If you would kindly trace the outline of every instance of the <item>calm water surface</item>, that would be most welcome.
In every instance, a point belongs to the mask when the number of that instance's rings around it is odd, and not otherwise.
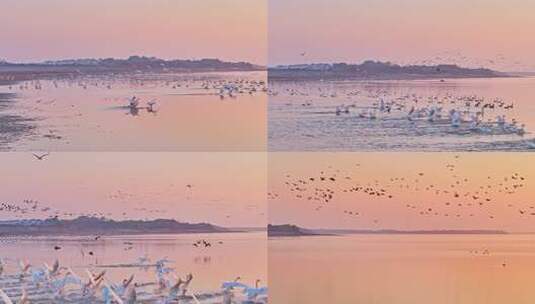
[[[210,151],[214,150],[237,151],[262,151],[266,145],[266,112],[265,73],[261,72],[230,72],[226,73],[181,74],[138,74],[130,76],[87,76],[70,79],[54,79],[22,82],[15,85],[0,86],[0,100],[0,119],[14,125],[13,128],[0,128],[0,150],[96,151]],[[229,84],[239,86],[243,92],[220,98],[219,93],[221,87]],[[140,99],[139,109],[131,109],[127,106],[132,95]],[[147,111],[147,104],[155,100],[154,112]]]
[[[269,258],[270,298],[273,303],[284,304],[322,304],[326,303],[349,304],[359,303],[378,304],[472,304],[533,303],[535,296],[533,281],[535,273],[535,235],[349,235],[345,236],[333,236],[274,238],[269,239]]]

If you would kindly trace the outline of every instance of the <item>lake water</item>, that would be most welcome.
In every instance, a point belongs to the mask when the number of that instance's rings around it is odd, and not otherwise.
[[[532,303],[535,298],[533,279],[535,272],[535,235],[348,235],[336,236],[270,238],[269,246],[270,301],[279,304],[322,304],[326,303],[349,304],[359,303],[376,304],[473,304]]]
[[[265,72],[230,72],[226,73],[173,74],[136,74],[128,76],[111,75],[26,81],[13,85],[0,86],[0,118],[5,127],[0,127],[0,150],[93,151],[255,151],[266,150],[266,113]],[[225,86],[231,86],[237,90],[230,96],[219,97],[220,89]],[[139,109],[128,108],[128,99],[134,96],[140,98]],[[156,101],[152,112],[147,110],[149,101]]]
[[[136,283],[156,282],[154,268],[144,269],[133,267],[106,267],[111,265],[135,263],[139,257],[146,256],[153,262],[165,258],[172,260],[167,266],[175,269],[177,275],[183,278],[190,272],[194,277],[190,286],[192,292],[220,291],[221,283],[225,281],[231,281],[240,276],[242,282],[254,286],[255,280],[260,279],[262,287],[267,285],[267,255],[266,234],[262,232],[245,233],[184,234],[176,235],[111,236],[94,241],[92,237],[70,237],[20,239],[13,241],[2,239],[0,253],[6,264],[4,275],[15,274],[19,271],[16,261],[20,259],[26,260],[34,266],[41,267],[45,262],[52,266],[55,259],[59,259],[60,265],[70,267],[86,281],[85,269],[91,269],[97,272],[106,268],[106,278],[116,284],[134,273]],[[192,246],[198,240],[205,240],[211,243],[212,247],[202,248]],[[60,246],[61,250],[54,250],[54,246]]]
[[[401,81],[269,81],[270,93],[268,108],[268,129],[269,150],[274,151],[480,151],[523,151],[535,149],[535,78],[495,78],[488,79],[405,80]],[[452,124],[450,110],[455,110],[459,116],[460,125]],[[503,115],[505,119],[505,125],[499,125],[496,117]],[[408,114],[414,106],[414,110],[409,120]],[[381,108],[380,99],[385,103]]]

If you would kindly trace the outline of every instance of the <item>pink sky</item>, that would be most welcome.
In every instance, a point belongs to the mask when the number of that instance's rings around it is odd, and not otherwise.
[[[427,229],[494,229],[525,232],[535,232],[535,191],[532,185],[535,178],[535,156],[528,153],[464,153],[460,154],[446,153],[270,153],[269,158],[269,191],[280,195],[275,199],[269,199],[269,222],[276,224],[290,223],[313,228],[397,229],[408,230]],[[335,190],[333,199],[320,210],[316,210],[320,203],[308,199],[316,188]],[[342,191],[357,185],[379,189],[385,189],[393,198],[372,196],[358,192],[351,193]],[[292,191],[284,182],[295,182],[296,179],[305,179],[308,184],[299,186],[310,190],[304,192]],[[327,178],[336,173],[336,181],[319,181],[321,170]],[[511,185],[522,183],[522,187],[515,188],[515,193],[507,194],[503,190],[504,186],[514,189]],[[345,215],[344,210],[359,212],[359,216]],[[432,208],[431,215],[422,215],[418,212]],[[525,180],[514,180],[510,177],[516,173]],[[391,179],[404,177],[404,181],[391,181]],[[455,165],[454,171],[448,170],[447,165]],[[476,201],[472,199],[473,194],[481,198]],[[308,177],[314,177],[317,181],[309,182]],[[417,208],[406,208],[407,203]],[[518,210],[522,210],[526,213],[522,216]],[[454,192],[459,193],[459,197],[454,197]],[[440,190],[439,195],[434,190]]]
[[[12,61],[39,61],[53,59],[97,57],[126,57],[134,54],[152,56],[169,59],[174,58],[198,59],[203,58],[217,58],[233,61],[247,61],[260,64],[265,64],[267,15],[266,2],[262,0],[207,0],[185,1],[163,0],[91,0],[72,1],[68,0],[4,0],[0,12],[0,57]]]
[[[105,152],[93,153],[53,153],[42,161],[36,160],[31,153],[13,153],[8,152],[0,154],[0,167],[2,168],[0,202],[11,203],[21,205],[25,199],[37,200],[44,206],[64,212],[91,213],[95,212],[112,213],[109,217],[122,219],[125,211],[128,218],[174,218],[178,220],[193,222],[206,222],[226,226],[263,226],[266,221],[266,158],[264,153],[112,153]],[[14,218],[16,214],[0,211],[0,219]],[[25,219],[45,216],[40,212],[24,215]],[[139,208],[164,211],[155,213],[139,210]]]
[[[499,0],[476,0],[472,1],[456,0],[407,0],[403,1],[389,0],[273,0],[269,2],[269,65],[315,62],[359,62],[369,59],[407,63],[411,63],[427,59],[436,62],[453,61],[450,57],[457,58],[455,63],[474,66],[487,66],[502,70],[535,70],[535,35],[533,35],[535,2],[520,0],[503,1]],[[303,52],[307,52],[305,57],[299,55]]]

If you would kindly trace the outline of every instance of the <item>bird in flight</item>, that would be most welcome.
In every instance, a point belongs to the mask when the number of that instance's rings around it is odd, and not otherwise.
[[[40,155],[33,153],[33,155],[36,159],[42,161],[40,160],[44,160],[45,157],[49,155],[49,153],[42,154]]]

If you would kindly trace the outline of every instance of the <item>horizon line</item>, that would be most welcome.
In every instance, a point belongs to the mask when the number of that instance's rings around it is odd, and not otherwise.
[[[285,226],[287,225],[294,226],[305,231],[314,232],[320,231],[333,232],[337,231],[372,232],[386,232],[382,234],[400,234],[407,233],[418,234],[414,232],[421,232],[421,234],[440,234],[440,232],[446,232],[450,231],[455,232],[466,232],[463,234],[482,234],[480,233],[469,233],[479,231],[484,232],[500,232],[500,234],[535,234],[535,231],[513,231],[498,229],[473,228],[469,229],[454,229],[450,228],[430,229],[405,229],[383,228],[379,228],[375,229],[371,228],[343,228],[329,227],[313,228],[301,226],[297,224],[276,224],[270,223],[267,225],[276,226]],[[396,232],[398,233],[388,233],[388,231]]]
[[[218,60],[222,62],[229,63],[245,63],[254,65],[258,66],[267,67],[267,64],[255,63],[250,61],[244,60],[238,60],[226,59],[215,57],[189,58],[181,57],[162,57],[147,55],[141,55],[134,54],[126,56],[121,56],[113,57],[115,56],[97,57],[71,57],[43,59],[37,60],[13,60],[6,58],[0,57],[0,63],[17,64],[44,64],[48,62],[72,61],[81,60],[104,60],[108,59],[119,60],[127,60],[133,57],[137,57],[149,59],[154,59],[166,61],[173,61],[178,60],[187,61]]]
[[[455,62],[447,63],[426,64],[410,63],[403,64],[388,60],[372,59],[364,59],[366,60],[356,61],[314,61],[303,63],[296,62],[292,63],[286,63],[270,64],[268,63],[266,67],[269,69],[286,66],[313,65],[331,65],[338,64],[357,65],[361,65],[367,62],[381,63],[386,64],[396,65],[402,67],[418,66],[423,67],[448,66],[455,66],[460,68],[473,69],[487,69],[495,72],[506,73],[535,73],[535,69],[531,70],[518,71],[512,70],[497,70],[489,67],[483,66],[473,66],[463,65]]]

